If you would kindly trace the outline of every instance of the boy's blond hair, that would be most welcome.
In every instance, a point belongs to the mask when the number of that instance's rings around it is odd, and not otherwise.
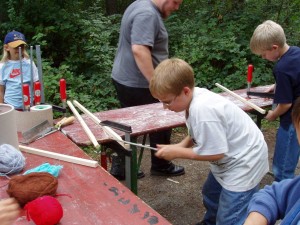
[[[281,49],[286,43],[286,37],[283,28],[278,24],[271,20],[267,20],[261,24],[255,29],[250,41],[250,47],[251,51],[255,54],[260,54],[262,50],[263,51],[267,50],[271,50],[273,45],[278,45]]]
[[[188,63],[183,60],[176,58],[170,58],[172,59],[167,59],[161,62],[156,68],[153,76],[150,82],[150,86],[149,87],[152,95],[156,97],[161,97],[167,94],[171,94],[179,96],[184,87],[188,87],[193,89],[195,84],[194,77],[194,73],[192,67]]]

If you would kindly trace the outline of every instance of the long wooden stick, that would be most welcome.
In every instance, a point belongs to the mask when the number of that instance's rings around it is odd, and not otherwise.
[[[80,123],[86,133],[96,149],[100,149],[100,146],[98,142],[93,134],[87,125],[82,118],[73,105],[70,101],[67,101],[67,103],[69,107],[73,113],[74,115]]]
[[[75,100],[73,100],[74,105],[76,106],[88,116],[98,125],[101,125],[101,120],[99,119],[87,109],[77,101]],[[109,127],[107,126],[102,126],[103,129],[106,133],[109,136],[114,140],[118,141],[125,149],[126,147],[122,138],[114,131]]]
[[[214,84],[217,86],[228,93],[234,97],[238,99],[245,104],[249,106],[262,114],[265,114],[266,112],[267,111],[263,109],[253,103],[246,100],[246,99],[231,91],[225,87],[217,83]]]
[[[24,152],[26,152],[28,153],[42,156],[68,162],[76,164],[78,164],[90,167],[96,167],[98,166],[98,162],[93,160],[85,159],[67,155],[62,154],[48,151],[43,150],[30,147],[21,145],[19,145],[19,149]]]

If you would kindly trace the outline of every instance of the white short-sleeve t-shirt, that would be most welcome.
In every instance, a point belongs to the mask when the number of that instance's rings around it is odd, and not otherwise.
[[[225,98],[206,89],[196,87],[193,94],[193,98],[189,108],[189,115],[187,119],[187,125],[191,137],[193,138],[195,145],[193,151],[199,155],[209,155],[224,154],[225,156],[221,160],[210,162],[212,172],[217,181],[226,189],[232,191],[246,191],[255,187],[269,170],[268,159],[268,149],[262,133],[250,117],[241,109],[233,103]]]

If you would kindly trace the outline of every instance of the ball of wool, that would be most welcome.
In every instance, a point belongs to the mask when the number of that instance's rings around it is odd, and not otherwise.
[[[34,172],[47,172],[51,174],[56,177],[58,177],[59,174],[61,169],[64,167],[60,165],[50,165],[49,163],[45,163],[41,165],[32,169],[28,170],[24,172],[24,175]]]
[[[35,172],[25,175],[18,175],[11,178],[8,184],[7,192],[10,197],[14,197],[19,203],[23,207],[27,203],[39,197],[46,195],[55,196],[58,185],[58,181],[57,178],[50,174],[46,172]]]
[[[11,145],[7,144],[2,144],[0,147],[0,176],[7,176],[7,175],[19,173],[21,171],[22,171],[25,166],[25,159],[21,152],[17,149]]]
[[[26,204],[24,208],[27,212],[27,219],[28,221],[33,220],[36,225],[54,225],[58,223],[60,223],[59,222],[63,216],[63,210],[61,205],[58,200],[53,197],[49,196],[42,196]]]

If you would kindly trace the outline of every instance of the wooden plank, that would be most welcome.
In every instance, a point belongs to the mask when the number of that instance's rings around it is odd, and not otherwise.
[[[266,112],[266,111],[253,103],[248,101],[239,95],[231,91],[225,87],[217,83],[214,84],[217,86],[228,93],[229,94],[238,99],[245,104],[249,106],[262,114],[265,114]]]
[[[119,135],[109,127],[107,126],[102,126],[102,128],[108,136],[112,138],[112,139],[118,141],[125,149],[126,147],[122,139],[120,135]],[[75,99],[73,102],[75,106],[76,106],[88,116],[97,124],[101,126],[101,120],[99,119],[87,109],[77,101]]]
[[[46,157],[60,160],[72,163],[86,166],[91,167],[96,167],[99,165],[97,161],[85,159],[67,155],[62,154],[48,151],[43,150],[26,146],[20,145],[19,144],[19,149],[24,152],[26,152],[31,154],[35,154],[37,155]]]
[[[85,132],[88,136],[91,141],[96,149],[100,149],[100,146],[98,142],[92,132],[82,118],[73,105],[70,101],[67,101],[67,103],[69,107],[77,119],[80,123]]]

